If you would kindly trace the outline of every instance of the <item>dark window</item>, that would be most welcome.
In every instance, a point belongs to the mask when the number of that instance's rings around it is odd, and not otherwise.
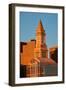
[[[46,57],[46,52],[43,52],[42,55],[44,57]]]

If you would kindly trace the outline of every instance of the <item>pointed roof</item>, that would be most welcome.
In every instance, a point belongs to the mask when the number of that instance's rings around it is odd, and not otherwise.
[[[43,27],[41,19],[38,24],[37,31],[38,32],[45,32],[44,28]]]
[[[38,24],[38,26],[42,27],[43,29],[42,21],[40,20]]]

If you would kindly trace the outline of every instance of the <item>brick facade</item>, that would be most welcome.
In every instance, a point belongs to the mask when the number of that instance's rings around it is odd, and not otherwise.
[[[20,70],[21,74],[22,74],[24,75],[20,75],[20,76],[31,77],[48,76],[57,75],[57,63],[53,60],[52,56],[51,58],[48,58],[48,51],[46,43],[46,34],[41,21],[39,21],[38,26],[36,30],[36,40],[32,40],[23,44],[23,46],[21,43],[20,58],[20,63],[21,67],[24,67],[21,69]],[[51,51],[53,50],[50,49],[50,56],[52,52]],[[25,72],[25,76],[23,73]],[[23,69],[24,68],[24,72]]]

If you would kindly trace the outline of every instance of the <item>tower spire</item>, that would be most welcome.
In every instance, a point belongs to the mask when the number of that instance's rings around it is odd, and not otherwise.
[[[35,55],[37,57],[47,57],[47,52],[46,39],[46,34],[42,24],[41,19],[38,24],[38,26],[36,32],[36,42]]]
[[[36,32],[41,32],[45,33],[45,31],[42,24],[42,23],[41,19],[38,24],[38,26]]]

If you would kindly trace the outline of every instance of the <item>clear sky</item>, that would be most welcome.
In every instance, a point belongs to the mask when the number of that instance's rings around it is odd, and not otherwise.
[[[48,47],[54,46],[58,44],[58,15],[55,13],[42,13],[28,12],[20,12],[20,40],[21,42],[25,42],[31,40],[31,39],[35,39],[36,35],[36,29],[38,25],[38,22],[41,20],[46,33],[46,42]]]

